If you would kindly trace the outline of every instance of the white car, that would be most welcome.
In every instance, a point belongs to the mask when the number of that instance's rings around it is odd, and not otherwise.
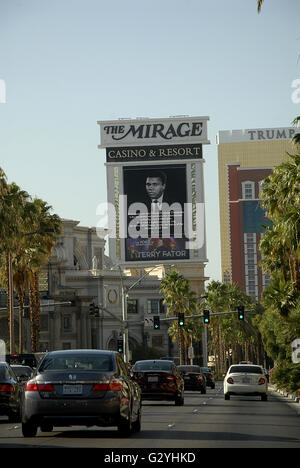
[[[230,395],[248,395],[261,396],[261,401],[267,401],[267,394],[268,386],[267,377],[262,367],[258,365],[248,364],[237,364],[235,365],[231,365],[224,379],[224,392],[225,400],[230,400]]]

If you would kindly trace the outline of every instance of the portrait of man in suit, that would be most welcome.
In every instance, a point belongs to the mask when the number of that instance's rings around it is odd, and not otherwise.
[[[140,235],[133,239],[125,239],[125,249],[128,254],[128,260],[132,249],[135,248],[135,256],[142,260],[147,260],[147,255],[154,260],[174,258],[174,254],[188,258],[188,253],[185,249],[184,224],[184,206],[186,202],[186,166],[181,164],[170,165],[136,166],[128,166],[123,169],[124,177],[124,193],[127,197],[127,214],[128,226],[133,225],[135,232],[140,228]]]
[[[162,171],[158,170],[154,171],[154,169],[151,173],[151,170],[147,176],[145,185],[147,194],[149,197],[151,204],[151,211],[162,211],[162,202],[166,202],[166,198],[164,198],[167,180],[167,175]]]

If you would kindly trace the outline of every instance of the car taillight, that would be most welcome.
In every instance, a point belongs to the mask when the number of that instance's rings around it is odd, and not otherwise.
[[[233,384],[234,383],[233,378],[229,377],[227,380],[227,381],[229,384]]]
[[[38,391],[37,384],[35,383],[31,383],[29,382],[26,384],[25,391]]]
[[[14,388],[12,384],[0,384],[0,392],[13,392],[14,390]]]
[[[178,378],[177,376],[173,375],[167,375],[164,377],[168,380],[176,381]]]
[[[122,382],[116,381],[112,381],[109,383],[100,382],[93,384],[92,391],[121,391],[122,389]]]
[[[54,388],[52,384],[40,384],[28,382],[26,385],[25,390],[26,391],[34,391],[49,392],[53,392],[54,390]]]
[[[259,385],[263,385],[265,383],[265,379],[264,378],[260,378],[258,383]]]

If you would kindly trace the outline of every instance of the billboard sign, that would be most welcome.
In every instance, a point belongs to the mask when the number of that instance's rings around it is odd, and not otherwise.
[[[267,227],[272,226],[271,221],[267,218],[265,210],[261,207],[261,201],[246,201],[242,203],[243,217],[243,232],[248,233],[261,233],[265,231]]]
[[[127,198],[127,237],[125,241],[125,261],[173,260],[174,259],[187,260],[189,256],[189,251],[186,247],[185,230],[184,226],[185,218],[184,210],[187,202],[186,183],[186,166],[182,164],[165,165],[131,166],[123,167],[124,187],[124,194]]]
[[[130,146],[161,145],[194,143],[208,144],[207,131],[207,122],[210,117],[175,117],[164,119],[124,120],[114,121],[99,121],[101,137],[101,144],[98,148],[103,148],[119,146]]]
[[[115,163],[119,162],[138,161],[145,161],[154,162],[160,160],[166,160],[201,159],[202,157],[202,144],[192,144],[190,145],[172,145],[164,146],[166,145],[148,146],[124,147],[111,147],[106,149],[106,161]]]
[[[207,123],[209,117],[181,117],[176,118],[99,121],[101,137],[100,149],[106,149],[107,180],[109,213],[107,218],[110,225],[109,229],[110,255],[120,261],[130,264],[177,262],[206,261],[203,173],[203,162],[202,145],[210,143],[207,137]]]

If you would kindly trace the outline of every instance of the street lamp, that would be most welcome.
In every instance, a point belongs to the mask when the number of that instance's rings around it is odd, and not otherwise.
[[[123,347],[123,356],[125,362],[129,362],[129,344],[128,329],[127,318],[128,320],[127,311],[127,300],[129,291],[132,289],[138,284],[148,275],[155,269],[156,269],[158,265],[156,265],[144,274],[136,281],[130,286],[126,287],[124,283],[123,272],[120,265],[117,264],[110,268],[114,270],[116,266],[119,269],[121,285],[122,312],[122,325]]]

